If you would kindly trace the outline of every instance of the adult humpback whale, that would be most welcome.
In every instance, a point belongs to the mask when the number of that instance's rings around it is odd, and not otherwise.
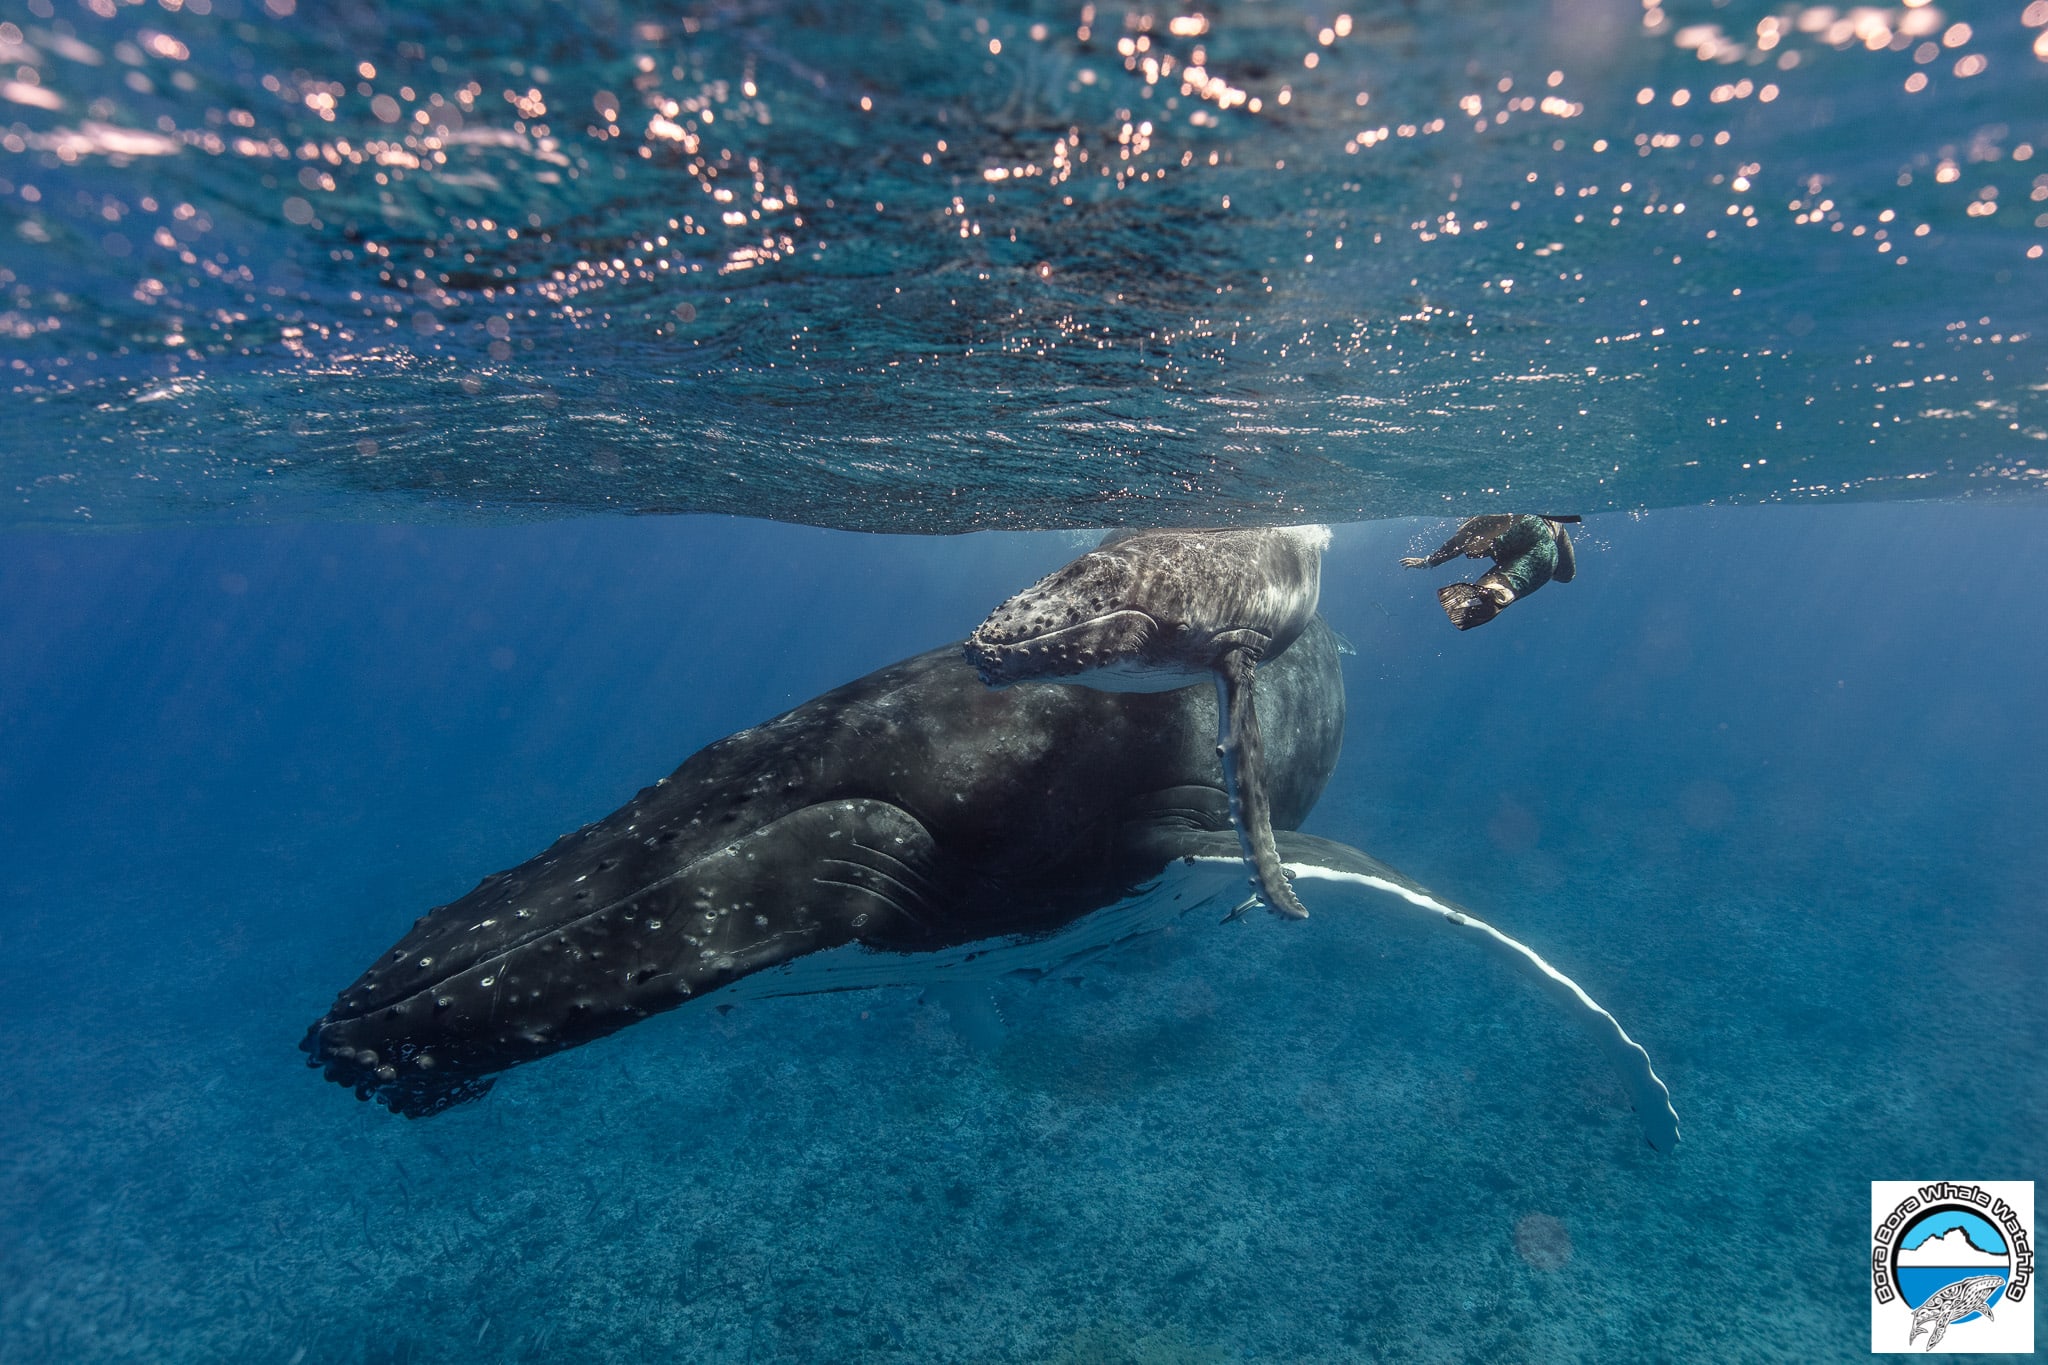
[[[413,1118],[483,1095],[498,1074],[732,985],[770,994],[961,977],[1083,954],[1194,905],[1223,899],[1239,863],[1212,743],[1218,714],[1210,687],[1132,694],[1033,684],[992,692],[951,645],[894,664],[706,748],[619,810],[421,918],[311,1025],[300,1047],[328,1078]],[[1305,817],[1332,772],[1341,744],[1345,707],[1334,634],[1318,618],[1262,676],[1272,820],[1289,828]],[[1555,992],[1578,989],[1525,949],[1345,846],[1285,833],[1279,843],[1293,873],[1391,892],[1507,954]],[[1581,992],[1571,1004],[1614,1058],[1654,1145],[1676,1141],[1676,1120],[1642,1050]]]
[[[481,1093],[493,1073],[587,1041],[791,959],[853,942],[899,954],[1058,928],[1156,876],[1192,832],[1228,828],[1228,809],[1213,750],[1215,707],[1208,690],[1121,695],[1058,686],[985,689],[954,644],[889,666],[706,748],[616,812],[429,914],[339,997],[302,1044],[329,1077],[408,1115],[425,1115]],[[1291,827],[1307,813],[1333,770],[1342,740],[1343,692],[1332,634],[1322,625],[1267,680],[1275,817]]]

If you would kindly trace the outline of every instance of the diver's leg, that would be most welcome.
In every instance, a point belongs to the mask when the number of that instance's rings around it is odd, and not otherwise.
[[[1477,584],[1453,583],[1438,590],[1439,601],[1451,622],[1461,631],[1475,628],[1493,619],[1503,608],[1514,600],[1514,593],[1500,578],[1497,570],[1483,576]]]

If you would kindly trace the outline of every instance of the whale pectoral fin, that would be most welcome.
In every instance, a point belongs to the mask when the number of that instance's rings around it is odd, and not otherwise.
[[[1678,1120],[1667,1087],[1656,1073],[1648,1055],[1611,1014],[1574,981],[1525,944],[1350,846],[1292,833],[1287,837],[1289,870],[1298,876],[1358,884],[1388,892],[1417,907],[1440,915],[1446,923],[1463,930],[1483,948],[1516,967],[1577,1019],[1602,1049],[1629,1094],[1647,1143],[1658,1151],[1671,1151],[1680,1140]]]
[[[1465,933],[1468,940],[1515,967],[1582,1023],[1603,1051],[1629,1095],[1647,1142],[1658,1151],[1671,1151],[1679,1141],[1679,1125],[1667,1088],[1657,1075],[1645,1050],[1630,1037],[1616,1019],[1571,979],[1528,946],[1357,849],[1339,842],[1285,831],[1274,837],[1287,870],[1294,876],[1385,892]],[[1184,858],[1221,861],[1232,854],[1225,835],[1185,834],[1180,841]]]
[[[1289,885],[1274,842],[1261,738],[1254,703],[1255,654],[1247,649],[1229,649],[1220,657],[1214,670],[1218,689],[1219,735],[1218,752],[1222,759],[1226,786],[1243,856],[1255,872],[1254,883],[1273,912],[1293,918],[1307,918],[1307,912]]]
[[[843,937],[869,944],[915,946],[936,935],[941,909],[950,897],[932,880],[937,862],[935,841],[922,823],[897,805],[875,800],[846,800],[822,803],[797,813],[807,840],[801,854],[810,885],[845,932]]]
[[[894,804],[870,799],[842,799],[807,805],[778,818],[690,866],[686,873],[693,901],[710,906],[701,940],[704,951],[678,965],[699,994],[756,972],[817,951],[849,943],[920,945],[928,939],[946,893],[930,881],[936,845],[921,821]]]

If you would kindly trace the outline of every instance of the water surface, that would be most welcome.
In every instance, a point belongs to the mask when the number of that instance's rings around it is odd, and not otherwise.
[[[1575,511],[1736,501],[2038,494],[2042,491],[2048,14],[2016,3],[1855,8],[1729,3],[1451,4],[1349,11],[1257,3],[1201,9],[1014,4],[428,5],[10,0],[0,61],[0,364],[7,368],[5,516],[15,524],[330,516],[500,518],[560,510],[708,510],[892,531],[1375,517],[1493,510],[1505,499]]]

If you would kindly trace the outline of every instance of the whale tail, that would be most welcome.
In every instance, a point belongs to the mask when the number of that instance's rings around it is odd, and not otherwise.
[[[1439,601],[1451,622],[1461,631],[1472,629],[1493,619],[1501,610],[1494,598],[1474,585],[1460,582],[1447,585],[1438,591]]]

